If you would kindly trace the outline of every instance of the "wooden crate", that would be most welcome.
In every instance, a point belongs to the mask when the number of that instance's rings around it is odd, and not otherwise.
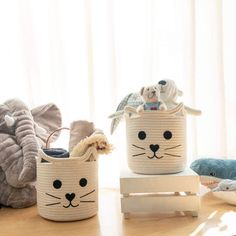
[[[125,218],[129,218],[129,213],[136,213],[140,212],[151,213],[156,212],[160,213],[175,212],[191,212],[192,216],[198,216],[198,213],[200,206],[199,190],[200,186],[199,176],[195,172],[190,169],[186,169],[185,171],[178,173],[174,174],[158,175],[146,175],[136,174],[128,170],[122,170],[120,178],[120,191],[122,195],[121,198],[121,210],[124,214]]]

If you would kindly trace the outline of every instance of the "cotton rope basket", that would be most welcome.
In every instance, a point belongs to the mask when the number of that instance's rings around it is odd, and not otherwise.
[[[84,155],[80,157],[70,158],[56,158],[46,155],[43,150],[39,150],[37,158],[37,182],[36,186],[37,190],[37,206],[39,215],[43,217],[55,221],[72,221],[85,219],[96,215],[98,208],[98,175],[97,152],[94,147],[90,147]],[[52,134],[51,134],[48,139],[49,140]]]
[[[164,111],[160,110],[151,111],[147,109],[140,114],[136,113],[136,109],[129,107],[125,108],[126,127],[127,147],[128,167],[134,172],[144,174],[167,174],[180,172],[184,170],[186,165],[186,117],[183,104],[181,103],[173,109]]]

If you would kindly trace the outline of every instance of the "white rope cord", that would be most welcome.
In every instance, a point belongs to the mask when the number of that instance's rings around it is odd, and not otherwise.
[[[37,181],[36,185],[37,193],[37,206],[39,215],[47,219],[58,221],[72,221],[86,219],[97,214],[98,208],[98,162],[96,161],[97,153],[95,147],[89,147],[83,156],[70,158],[57,158],[49,156],[41,149],[38,151],[37,162]],[[63,129],[70,130],[67,128],[60,128],[51,133],[48,138],[46,144],[47,148],[49,147],[50,139],[54,133]],[[42,159],[48,162],[41,162]]]
[[[180,104],[172,110],[159,111],[161,110],[153,111],[144,111],[138,115],[135,109],[129,107],[125,109],[126,117],[126,126],[127,148],[127,155],[129,168],[136,173],[147,174],[167,174],[179,172],[185,169],[187,159],[186,154],[186,113],[182,104]]]

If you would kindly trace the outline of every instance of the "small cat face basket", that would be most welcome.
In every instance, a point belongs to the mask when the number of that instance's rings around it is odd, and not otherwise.
[[[143,111],[140,115],[136,113],[136,111],[129,107],[125,108],[126,118],[126,127],[127,145],[128,167],[134,172],[144,174],[165,174],[176,173],[184,170],[186,165],[186,116],[183,109],[183,104],[180,104],[172,110],[160,111],[162,110],[152,111]]]
[[[37,158],[37,206],[39,215],[47,219],[58,221],[72,221],[85,219],[96,215],[98,208],[98,167],[96,155],[97,155],[96,149],[91,146],[82,157],[68,158],[56,158],[46,155],[43,150],[39,150]]]

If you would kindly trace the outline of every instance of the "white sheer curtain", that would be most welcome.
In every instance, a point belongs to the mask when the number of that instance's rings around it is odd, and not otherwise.
[[[163,78],[170,78],[175,80],[178,85],[184,92],[183,100],[188,105],[202,109],[203,115],[197,118],[188,117],[188,157],[189,163],[199,156],[206,155],[216,157],[236,157],[235,137],[236,129],[235,93],[236,89],[236,43],[236,14],[236,2],[232,0],[121,0],[12,0],[6,1],[0,0],[0,69],[1,91],[0,102],[13,97],[22,98],[30,107],[53,101],[59,106],[62,112],[64,125],[68,126],[71,121],[79,119],[87,119],[92,121],[109,135],[110,121],[107,116],[113,112],[120,101],[127,93],[139,90],[141,86],[154,83]],[[120,165],[125,165],[125,140],[124,123],[122,123],[113,137],[108,136],[116,148],[112,155],[100,157],[100,181],[102,186],[118,186]]]

